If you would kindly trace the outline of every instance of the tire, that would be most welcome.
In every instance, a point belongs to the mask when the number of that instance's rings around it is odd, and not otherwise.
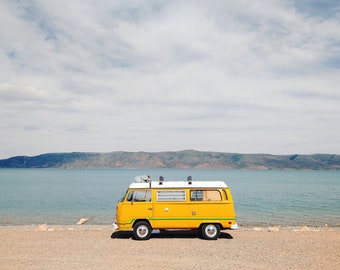
[[[134,239],[139,240],[146,240],[150,239],[151,235],[152,229],[148,222],[142,221],[140,221],[136,223],[133,228],[133,233]]]
[[[220,226],[217,224],[203,224],[201,228],[202,235],[204,239],[209,240],[216,240],[220,235]]]

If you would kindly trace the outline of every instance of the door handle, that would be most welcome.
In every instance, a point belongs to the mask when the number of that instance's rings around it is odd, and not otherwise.
[[[148,210],[152,210],[154,208],[149,207],[151,208],[146,209]]]

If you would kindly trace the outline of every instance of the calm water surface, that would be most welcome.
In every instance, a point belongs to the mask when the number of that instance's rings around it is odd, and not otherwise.
[[[68,170],[58,169],[0,169],[0,225],[16,225],[48,223],[53,224],[75,224],[81,217],[91,217],[89,224],[112,224],[115,220],[115,205],[136,175],[148,174],[156,181],[161,174],[167,180],[185,180],[189,174],[195,180],[225,181],[231,189],[235,204],[238,224],[242,226],[271,225],[283,225],[292,226],[297,225],[320,226],[327,224],[331,226],[340,226],[340,171],[258,171],[236,170],[203,170],[169,169],[130,170],[124,169],[72,169]]]

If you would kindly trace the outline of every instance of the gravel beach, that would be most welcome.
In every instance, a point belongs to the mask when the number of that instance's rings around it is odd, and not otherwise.
[[[166,231],[153,234],[149,241],[133,241],[131,232],[115,232],[111,226],[87,225],[45,225],[35,226],[0,226],[0,269],[138,269],[281,269],[340,269],[340,228],[320,228],[294,227],[288,228],[270,227],[243,228],[233,231],[227,230],[222,232],[220,238],[214,242],[201,239],[199,233],[195,231]]]

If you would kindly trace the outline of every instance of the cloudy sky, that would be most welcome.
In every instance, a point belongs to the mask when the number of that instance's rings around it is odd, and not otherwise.
[[[91,152],[130,151],[174,151],[188,149],[226,152],[283,154],[340,153],[340,5],[338,0],[308,0],[218,1],[116,0],[0,0],[0,159],[18,155],[35,155],[43,153],[81,151]]]

